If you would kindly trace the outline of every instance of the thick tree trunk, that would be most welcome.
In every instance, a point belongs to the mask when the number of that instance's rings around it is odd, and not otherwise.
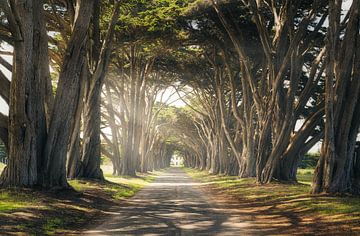
[[[320,108],[316,113],[304,122],[302,126],[296,133],[292,135],[290,142],[285,152],[283,153],[274,173],[274,178],[278,180],[285,181],[290,181],[295,182],[298,165],[300,164],[302,158],[323,136],[323,132],[315,131],[314,130],[319,123],[322,118],[324,109]],[[310,135],[312,137],[309,139]]]
[[[85,97],[84,112],[84,134],[82,150],[82,160],[84,168],[82,177],[103,180],[104,178],[103,173],[100,167],[101,161],[101,141],[100,136],[101,132],[100,128],[101,120],[101,92],[106,74],[108,69],[112,47],[112,43],[115,26],[118,20],[120,3],[119,1],[115,3],[113,14],[107,31],[106,37],[103,42],[100,54],[92,57],[92,62],[95,62],[96,68],[94,72],[89,79]],[[96,40],[100,33],[98,28],[99,26],[100,2],[95,2],[94,10],[95,10],[93,22],[94,28],[93,30],[95,46],[100,46],[99,39]],[[96,52],[98,49],[94,49]]]
[[[79,176],[83,176],[83,164],[81,161],[81,145],[80,134],[80,130],[77,128],[74,132],[71,139],[71,146],[68,151],[67,156],[67,178],[71,179],[75,179],[79,177]]]
[[[2,175],[0,181],[2,185],[10,186],[31,187],[38,184],[41,169],[42,155],[42,150],[46,137],[46,123],[44,107],[44,91],[42,86],[45,82],[44,78],[48,73],[49,68],[47,54],[44,55],[40,54],[47,50],[47,39],[42,37],[44,34],[45,28],[43,16],[42,8],[42,1],[29,1],[14,1],[11,10],[8,7],[6,12],[14,41],[14,50],[12,79],[10,91],[9,138],[9,162]]]
[[[214,139],[213,143],[211,147],[211,153],[210,166],[209,173],[212,174],[218,174],[220,170],[219,149],[218,151],[218,139],[215,137],[213,137]]]
[[[360,21],[359,8],[360,10],[360,1],[357,0],[352,2],[348,21],[346,27],[345,34],[341,33],[341,22],[342,0],[337,0],[329,3],[329,28],[327,37],[328,43],[328,57],[326,73],[325,116],[326,116],[324,141],[322,146],[320,158],[317,166],[315,172],[312,189],[312,193],[359,193],[360,189],[353,172],[355,159],[354,149],[359,130],[360,120],[359,121],[360,107],[359,101],[360,93],[360,82],[358,78],[360,77],[360,37],[359,33]]]
[[[72,122],[72,125],[70,141],[68,145],[67,156],[67,178],[74,179],[78,177],[83,175],[83,165],[81,161],[81,140],[80,136],[81,128],[81,118],[84,105],[84,101],[85,83],[88,77],[88,73],[87,64],[83,68],[82,73],[80,79],[80,90],[78,98],[75,116]]]
[[[266,118],[264,122],[263,120],[263,127],[260,129],[259,127],[259,138],[257,147],[258,147],[257,153],[256,164],[256,176],[257,182],[261,183],[262,182],[261,175],[262,171],[264,168],[266,164],[266,158],[269,154],[271,149],[272,144],[271,143],[271,133],[270,120]]]
[[[84,109],[84,130],[83,132],[84,134],[82,150],[83,150],[81,159],[84,167],[82,177],[87,178],[98,179],[103,180],[104,178],[103,173],[100,167],[101,161],[101,145],[100,134],[101,114],[101,110],[100,106],[101,102],[101,82],[95,84],[95,86],[85,98]]]
[[[69,187],[66,177],[66,154],[71,132],[72,118],[75,116],[77,103],[80,90],[80,75],[85,61],[86,47],[86,38],[88,31],[90,20],[93,10],[93,1],[79,0],[77,10],[78,12],[71,38],[70,38],[59,76],[59,81],[50,124],[48,137],[44,153],[45,160],[43,164],[44,172],[42,182],[43,187],[48,188],[65,188]]]
[[[86,93],[85,97],[83,118],[84,122],[84,135],[82,149],[82,156],[83,172],[81,177],[95,179],[104,180],[103,172],[100,167],[101,163],[101,138],[100,140],[101,131],[100,127],[101,123],[101,92],[104,78],[107,69],[105,65],[100,77],[93,76],[88,79],[86,89]],[[110,59],[106,58],[107,61]],[[106,65],[109,63],[105,62]]]
[[[242,119],[237,109],[233,106],[233,110],[236,119],[240,122],[242,135],[242,152],[239,165],[239,177],[254,177],[256,174],[256,153],[255,153],[257,137],[255,131],[256,126],[255,123],[257,121],[254,116],[254,104],[253,99],[251,95],[251,91],[250,87],[247,82],[244,73],[241,77],[241,83],[243,96],[242,101],[243,99],[242,107],[241,105]],[[231,84],[232,90],[234,90],[234,82],[232,79]],[[240,61],[241,68],[244,70],[244,64]],[[232,91],[233,102],[235,102],[234,93]]]

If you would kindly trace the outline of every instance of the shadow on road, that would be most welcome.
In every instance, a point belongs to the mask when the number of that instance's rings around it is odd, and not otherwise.
[[[154,182],[143,189],[134,197],[128,200],[124,206],[119,207],[108,213],[113,215],[102,225],[92,230],[85,232],[86,235],[214,235],[218,234],[225,235],[239,235],[246,222],[239,222],[236,224],[226,224],[228,216],[218,211],[216,205],[211,205],[205,194],[196,187],[197,183],[189,177],[179,168],[170,168],[168,172],[158,177]]]

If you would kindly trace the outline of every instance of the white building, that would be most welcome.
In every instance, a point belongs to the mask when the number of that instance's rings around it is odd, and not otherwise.
[[[183,166],[183,157],[179,156],[175,155],[177,156],[173,156],[171,159],[171,166],[173,166],[178,167]]]

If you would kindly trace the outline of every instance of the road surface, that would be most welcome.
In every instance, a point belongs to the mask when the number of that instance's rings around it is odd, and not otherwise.
[[[249,228],[249,222],[243,222],[238,217],[234,216],[222,206],[212,202],[205,192],[200,189],[201,184],[195,181],[191,178],[180,168],[169,168],[165,173],[161,175],[152,183],[148,185],[131,198],[123,205],[111,212],[112,216],[107,219],[105,223],[93,229],[82,233],[85,235],[168,235],[247,235],[245,228]]]

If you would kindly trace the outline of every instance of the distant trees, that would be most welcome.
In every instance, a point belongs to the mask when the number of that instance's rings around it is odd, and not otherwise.
[[[275,9],[261,6],[257,6],[255,2],[245,4],[232,2],[228,3],[213,1],[211,7],[205,4],[199,6],[200,10],[189,14],[190,20],[198,22],[189,29],[190,39],[198,45],[199,51],[197,59],[202,56],[204,63],[197,65],[203,69],[195,69],[192,73],[193,81],[207,81],[196,85],[197,94],[207,94],[193,97],[199,100],[201,116],[210,120],[201,125],[209,126],[205,133],[208,137],[205,146],[215,142],[225,147],[218,161],[208,163],[209,167],[214,163],[219,166],[231,163],[234,157],[237,163],[237,174],[242,177],[257,176],[258,181],[264,183],[269,181],[274,177],[280,180],[296,180],[296,171],[299,158],[322,137],[322,131],[318,127],[322,121],[322,97],[318,96],[322,78],[323,67],[319,67],[324,55],[324,51],[315,56],[323,46],[324,33],[319,32],[326,16],[324,8],[320,3],[299,5],[301,10],[295,11],[297,5],[278,5]],[[278,23],[278,33],[272,30],[275,25],[274,18],[278,11],[282,11],[284,17],[289,20],[289,24]],[[222,169],[215,166],[209,168],[212,173],[223,173]],[[302,10],[315,8],[311,14],[304,16]],[[296,125],[301,118],[304,125],[299,129]],[[313,31],[305,32],[309,25],[315,26]],[[314,23],[316,16],[320,16],[320,21]],[[291,42],[292,39],[299,41],[303,40],[303,43]],[[286,114],[290,116],[284,122]],[[295,30],[300,25],[304,28]],[[189,74],[190,68],[185,68]],[[294,50],[298,53],[291,55]],[[205,150],[214,150],[209,147]],[[304,23],[298,23],[303,19]],[[238,18],[233,16],[243,16]]]
[[[0,71],[0,96],[10,107],[9,117],[0,113],[0,137],[8,151],[9,161],[0,181],[5,186],[41,186],[45,188],[67,188],[67,178],[87,178],[104,179],[100,168],[101,154],[112,160],[114,175],[136,175],[136,171],[144,172],[167,166],[174,151],[185,156],[185,164],[216,174],[237,175],[241,177],[256,177],[257,182],[265,184],[274,180],[295,181],[298,165],[305,153],[323,138],[321,156],[315,174],[312,193],[357,193],[359,186],[359,158],[354,148],[359,131],[359,30],[359,0],[352,1],[350,10],[344,12],[342,0],[328,1],[319,0],[305,1],[184,1],[166,0],[153,2],[139,1],[51,1],[8,0],[0,2],[0,41],[13,47],[13,52],[0,52],[13,56],[13,64],[0,57],[0,64],[12,77],[11,81]],[[180,96],[186,104],[185,108],[173,108],[165,97],[171,92]]]
[[[211,1],[212,11],[206,3],[200,4],[190,15],[197,25],[190,27],[190,34],[194,36],[205,57],[209,58],[208,71],[199,76],[203,78],[209,78],[208,85],[200,87],[200,93],[208,93],[208,102],[195,94],[191,98],[199,100],[197,110],[193,115],[216,117],[201,126],[221,122],[222,131],[216,131],[216,125],[209,129],[208,136],[214,131],[217,135],[206,140],[204,147],[219,138],[226,141],[232,153],[220,158],[218,163],[222,163],[232,155],[237,157],[238,173],[241,177],[256,176],[259,183],[267,183],[273,180],[296,181],[296,170],[303,155],[325,135],[322,152],[314,181],[313,192],[357,192],[357,160],[354,154],[354,145],[359,131],[356,108],[358,101],[357,80],[352,78],[357,75],[356,45],[359,34],[358,15],[359,7],[356,1],[352,2],[350,11],[341,19],[342,1],[336,3],[316,1],[279,3],[275,1],[245,1],[231,2]],[[188,165],[198,167],[197,156],[184,154]],[[224,173],[217,167],[213,168],[211,159],[205,159],[206,165],[212,173]],[[330,14],[334,24],[327,29],[324,23]],[[205,148],[207,155],[213,153],[212,148]],[[199,135],[197,144],[206,136]],[[346,135],[338,140],[336,135]],[[337,154],[327,154],[331,150]],[[201,39],[201,33],[207,37]],[[251,168],[256,163],[256,170]],[[207,110],[210,104],[213,109]],[[188,159],[194,158],[195,162]],[[205,43],[208,47],[202,47]]]
[[[300,152],[305,153],[302,148],[310,136],[316,137],[315,142],[319,140],[320,136],[316,136],[311,132],[321,119],[321,102],[317,100],[317,108],[313,110],[313,114],[308,114],[304,123],[307,127],[294,131],[299,115],[304,114],[307,102],[312,98],[321,75],[317,77],[322,54],[317,59],[312,53],[322,47],[319,31],[326,16],[324,10],[325,4],[320,1],[314,1],[310,4],[292,3],[264,7],[253,1],[244,2],[244,10],[252,12],[252,18],[257,30],[254,36],[258,43],[259,51],[255,55],[247,50],[244,34],[241,29],[232,23],[229,14],[225,14],[226,6],[221,6],[214,0],[212,4],[229,36],[240,59],[239,63],[243,89],[243,100],[246,107],[244,114],[252,112],[251,103],[256,109],[252,120],[246,119],[248,126],[243,128],[244,132],[257,133],[256,156],[257,180],[262,183],[269,182],[274,177],[280,180],[297,180],[293,170]],[[313,25],[314,30],[308,31],[309,25]],[[308,65],[307,72],[303,71],[304,65]],[[251,130],[254,121],[256,121],[255,129]],[[247,153],[247,157],[252,157],[252,154]],[[315,24],[318,16],[320,20]],[[304,84],[308,82],[306,90]],[[302,100],[295,100],[296,96]],[[306,58],[312,58],[310,62]]]
[[[156,58],[158,54],[145,52],[144,47],[140,45],[132,45],[127,47],[119,48],[119,53],[111,69],[111,75],[106,82],[104,94],[105,99],[102,103],[103,109],[103,126],[102,136],[107,144],[104,152],[112,161],[114,169],[113,173],[117,175],[135,175],[136,171],[145,172],[158,168],[163,167],[164,160],[160,161],[164,155],[169,155],[161,153],[161,148],[169,148],[166,144],[166,140],[160,133],[160,129],[167,121],[163,121],[159,120],[159,113],[166,108],[164,94],[170,85],[166,77],[156,63]],[[111,140],[105,132],[105,128],[110,128],[111,134]],[[165,158],[170,162],[170,156]]]
[[[142,2],[130,1],[125,4],[128,10],[127,14],[121,17],[119,24],[119,29],[116,33],[116,43],[118,47],[114,52],[115,56],[111,60],[111,75],[106,82],[106,87],[104,93],[103,110],[104,126],[102,136],[106,142],[107,149],[103,148],[105,154],[112,160],[114,168],[114,174],[135,176],[137,171],[144,172],[169,165],[173,148],[166,143],[166,139],[159,134],[164,121],[160,121],[159,114],[166,106],[166,99],[163,95],[172,84],[171,75],[163,67],[161,58],[179,45],[179,40],[177,36],[176,18],[185,3],[178,3],[174,1]],[[112,135],[106,135],[105,127],[109,127]]]

